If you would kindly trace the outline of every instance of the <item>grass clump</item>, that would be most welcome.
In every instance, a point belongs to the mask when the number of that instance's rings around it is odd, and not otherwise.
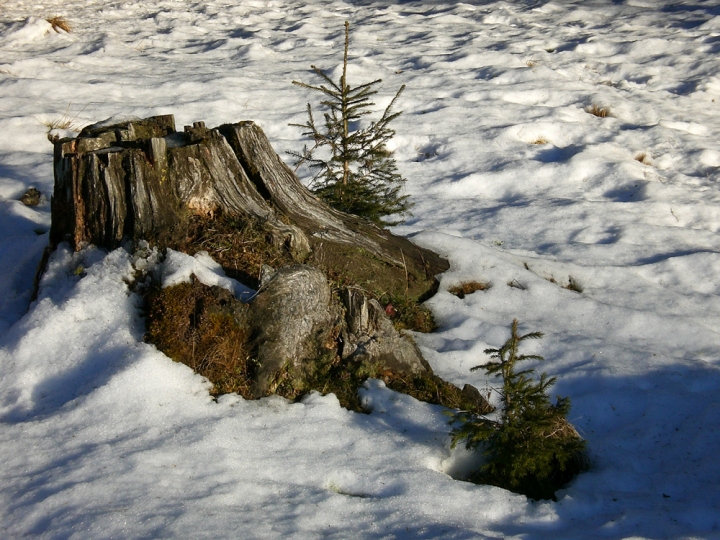
[[[365,412],[362,406],[358,392],[358,388],[369,378],[377,378],[381,369],[375,364],[364,362],[343,361],[335,350],[326,350],[324,354],[320,354],[315,360],[303,363],[302,367],[287,366],[280,372],[271,388],[273,393],[295,401],[299,400],[314,389],[322,394],[334,393],[343,407],[356,412]]]
[[[61,117],[51,120],[41,121],[42,123],[48,130],[47,135],[48,140],[53,143],[60,139],[61,135],[52,132],[55,130],[80,132],[83,127],[83,125],[77,121],[78,117],[83,111],[84,107],[76,114],[72,115],[70,111],[72,104],[68,104]]]
[[[490,282],[470,281],[466,281],[468,282],[463,282],[458,285],[448,288],[448,292],[462,299],[467,295],[471,294],[477,291],[484,291],[489,289],[492,285]]]
[[[501,405],[497,419],[492,419],[465,411],[456,414],[453,420],[456,424],[451,433],[453,447],[462,442],[470,449],[482,448],[488,462],[469,478],[474,482],[499,486],[535,499],[554,499],[556,491],[589,466],[585,442],[566,418],[571,406],[568,397],[557,397],[556,403],[552,404],[547,392],[557,379],[541,374],[539,380],[533,379],[534,369],[517,370],[517,363],[530,360],[544,360],[541,356],[519,354],[519,343],[529,339],[539,339],[544,335],[539,332],[518,335],[518,320],[513,320],[510,337],[501,348],[484,350],[492,360],[471,370],[482,369],[502,379],[502,387],[499,391]]]
[[[417,300],[409,299],[401,295],[385,295],[379,299],[381,304],[385,306],[385,311],[397,331],[408,330],[424,333],[431,333],[437,330],[437,325],[432,312]]]
[[[41,200],[42,195],[41,192],[34,187],[30,187],[23,196],[19,199],[24,205],[33,207],[39,205]]]

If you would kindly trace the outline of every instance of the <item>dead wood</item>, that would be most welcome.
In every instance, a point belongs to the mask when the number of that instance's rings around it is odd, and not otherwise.
[[[460,392],[435,376],[410,337],[398,333],[388,316],[400,305],[413,305],[436,292],[435,275],[449,268],[445,259],[363,219],[334,210],[309,192],[273,149],[263,131],[253,122],[240,122],[209,129],[200,121],[177,132],[171,114],[113,124],[87,126],[76,138],[56,141],[54,160],[55,185],[52,200],[51,249],[61,242],[69,242],[76,251],[89,244],[112,250],[127,241],[149,240],[153,245],[189,251],[208,250],[235,278],[250,277],[265,264],[268,259],[283,262],[279,270],[270,269],[248,311],[246,341],[241,349],[254,358],[250,364],[244,358],[245,376],[237,386],[223,381],[223,388],[246,388],[255,397],[277,390],[291,397],[337,375],[345,382],[336,390],[342,393],[364,377],[381,375],[403,388],[411,388],[416,379],[434,396],[444,392],[459,404]],[[201,319],[203,332],[221,331],[220,326]],[[230,361],[204,360],[210,372]],[[153,318],[152,328],[164,328],[168,325]],[[162,337],[155,336],[158,346],[168,347]],[[149,310],[161,318],[164,309]],[[207,321],[218,319],[210,312]]]

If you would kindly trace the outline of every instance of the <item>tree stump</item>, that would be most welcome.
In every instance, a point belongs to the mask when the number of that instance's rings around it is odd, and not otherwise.
[[[259,291],[247,310],[236,309],[232,325],[246,327],[244,347],[225,349],[247,351],[253,359],[188,359],[190,366],[244,365],[242,389],[251,398],[278,391],[292,397],[321,383],[342,394],[345,390],[326,381],[331,376],[355,384],[363,377],[385,375],[388,381],[397,380],[404,390],[411,389],[414,378],[421,377],[430,397],[451,392],[456,406],[462,402],[460,390],[434,376],[411,338],[398,332],[392,322],[380,300],[415,305],[436,292],[436,275],[449,268],[446,260],[363,219],[334,210],[310,193],[272,148],[263,131],[253,122],[242,122],[209,129],[200,121],[177,132],[171,114],[109,125],[98,124],[84,128],[77,138],[56,141],[54,157],[55,186],[52,201],[51,249],[64,240],[77,250],[89,244],[112,250],[126,241],[147,240],[156,246],[190,252],[207,249],[230,275]],[[157,292],[158,301],[149,307],[150,334],[162,351],[181,350],[163,341],[163,313],[189,309],[188,317],[180,315],[184,329],[172,339],[192,339],[202,329],[204,343],[212,342],[217,312],[202,313],[201,305],[227,304],[227,299],[207,300],[219,294],[196,285],[183,288],[181,306],[174,305],[170,293]],[[260,284],[260,269],[269,261],[281,268]],[[203,299],[190,303],[187,295]],[[225,378],[223,388],[234,388]],[[185,328],[189,319],[196,328]],[[237,319],[244,312],[247,320]]]
[[[431,292],[435,283],[434,276],[448,268],[447,262],[431,251],[423,249],[364,220],[334,210],[312,195],[274,151],[262,130],[252,122],[242,122],[208,130],[201,121],[176,133],[173,116],[167,115],[107,126],[99,124],[85,128],[76,139],[64,139],[56,142],[54,162],[55,184],[52,206],[51,244],[67,241],[76,249],[91,244],[111,249],[119,246],[123,239],[146,239],[161,247],[180,245],[185,240],[191,216],[240,216],[257,221],[274,244],[288,250],[295,262],[308,262],[340,280],[362,286],[380,281],[380,287],[415,299]]]

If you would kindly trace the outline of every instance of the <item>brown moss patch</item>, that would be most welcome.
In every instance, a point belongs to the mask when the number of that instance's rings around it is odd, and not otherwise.
[[[158,287],[152,289],[147,296],[147,327],[146,340],[174,360],[182,363],[209,379],[214,385],[211,394],[216,395],[235,392],[246,398],[251,398],[250,385],[252,366],[248,351],[247,307],[234,298],[232,294],[222,288],[205,286],[193,278],[192,283],[184,283],[162,289]]]
[[[491,282],[469,281],[467,282],[463,282],[458,285],[448,288],[448,292],[462,299],[467,295],[471,294],[477,291],[483,291],[488,290],[491,286]]]

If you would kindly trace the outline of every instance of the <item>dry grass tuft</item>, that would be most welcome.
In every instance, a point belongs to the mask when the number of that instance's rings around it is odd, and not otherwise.
[[[585,111],[597,117],[604,118],[612,116],[611,111],[609,107],[604,107],[594,104],[585,109]]]
[[[84,111],[85,107],[76,114],[71,116],[70,109],[72,104],[68,104],[68,105],[61,117],[54,120],[46,121],[41,121],[44,126],[48,128],[48,132],[47,136],[49,141],[54,143],[59,139],[58,135],[52,133],[53,130],[66,130],[76,132],[81,131],[83,125],[77,121],[78,116]]]
[[[72,33],[72,27],[67,20],[60,16],[56,16],[45,20],[50,23],[54,31],[59,33],[61,31],[68,33]]]
[[[546,138],[542,136],[539,137],[530,143],[530,144],[537,145],[544,145],[549,143],[549,140]]]
[[[457,285],[449,288],[447,291],[461,299],[463,299],[467,295],[471,294],[477,291],[484,291],[489,289],[493,285],[489,282],[470,281],[468,282],[464,282]]]

